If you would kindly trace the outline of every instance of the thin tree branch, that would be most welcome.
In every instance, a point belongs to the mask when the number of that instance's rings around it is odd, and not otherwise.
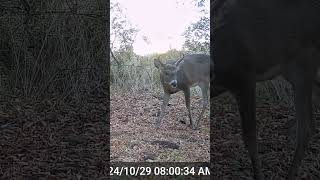
[[[118,60],[115,56],[111,48],[110,47],[110,51],[111,55],[116,62],[119,67],[120,65],[120,61],[118,61]]]

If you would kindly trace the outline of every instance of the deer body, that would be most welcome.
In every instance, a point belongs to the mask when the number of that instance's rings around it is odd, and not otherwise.
[[[159,60],[155,60],[155,65],[160,71],[160,77],[161,83],[163,87],[164,92],[163,103],[162,103],[159,117],[157,120],[157,127],[159,126],[163,117],[171,95],[179,91],[183,91],[185,96],[186,106],[188,111],[188,115],[190,120],[190,124],[193,129],[198,129],[198,124],[203,115],[205,109],[208,104],[208,92],[210,80],[210,56],[203,54],[194,54],[192,55],[188,55],[177,61],[172,60],[167,62],[166,64],[161,63]],[[201,88],[202,96],[202,101],[203,105],[202,110],[199,116],[198,121],[194,121],[191,115],[190,102],[190,88],[197,85]]]
[[[237,101],[241,119],[243,136],[243,140],[248,151],[252,164],[255,179],[263,179],[261,168],[261,163],[258,157],[257,142],[255,89],[257,81],[262,80],[270,79],[278,75],[283,75],[293,86],[294,91],[297,126],[297,142],[294,155],[287,177],[288,180],[294,179],[304,154],[309,139],[315,129],[315,124],[313,119],[312,102],[312,94],[315,87],[316,73],[320,63],[320,40],[319,36],[320,28],[320,6],[313,4],[317,1],[294,1],[272,0],[268,1],[258,0],[246,0],[248,1],[233,0],[234,4],[230,8],[224,19],[224,24],[213,30],[213,45],[211,50],[214,55],[212,59],[214,66],[212,66],[214,75],[211,83],[215,89],[212,96],[218,95],[227,90],[233,94]],[[213,7],[217,15],[219,7]]]

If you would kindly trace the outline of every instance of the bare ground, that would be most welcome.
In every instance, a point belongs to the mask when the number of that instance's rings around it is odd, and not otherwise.
[[[251,165],[248,154],[244,146],[242,139],[242,135],[240,119],[234,99],[227,94],[216,98],[211,101],[212,113],[211,126],[212,144],[211,149],[212,175],[218,179],[253,179]],[[295,118],[295,114],[293,109],[279,102],[273,102],[263,99],[257,99],[257,109],[256,107],[258,127],[259,155],[262,162],[262,171],[266,179],[285,179],[294,152],[295,144],[289,137],[289,128]],[[316,110],[315,116],[317,123],[317,132],[309,142],[305,157],[302,162],[299,173],[299,179],[312,180],[316,180],[320,179],[320,117],[319,110]]]
[[[166,111],[166,114],[163,119],[160,128],[156,130],[155,122],[159,112],[161,101],[151,93],[144,93],[142,94],[124,94],[111,96],[111,124],[110,128],[111,134],[111,161],[140,162],[202,162],[209,162],[210,137],[209,110],[209,106],[200,124],[199,130],[192,130],[189,126],[189,121],[182,93],[173,94]],[[197,118],[200,111],[201,99],[193,96],[191,105],[192,109],[193,117]],[[187,121],[187,124],[184,124],[179,121]]]
[[[178,121],[183,120],[188,120],[187,112],[184,103],[183,94],[175,95],[170,101],[170,106],[168,107],[160,129],[155,129],[154,124],[158,112],[160,108],[160,99],[154,96],[150,92],[136,95],[132,94],[128,95],[115,95],[111,97],[111,162],[123,161],[130,162],[145,161],[154,162],[191,161],[195,162],[202,161],[209,161],[209,149],[211,150],[211,165],[212,171],[210,176],[214,179],[253,179],[251,165],[248,154],[243,144],[240,120],[235,101],[228,94],[215,98],[211,102],[212,112],[211,127],[210,132],[209,112],[206,112],[206,117],[200,123],[200,129],[195,131],[183,124]],[[288,136],[289,128],[294,119],[294,110],[280,102],[273,102],[263,99],[257,99],[257,106],[258,135],[259,145],[259,155],[262,161],[262,171],[266,179],[285,179],[294,152],[295,144]],[[315,114],[317,124],[317,132],[311,139],[298,173],[299,179],[314,180],[320,179],[320,114],[318,109]],[[200,101],[199,97],[192,98],[193,117],[198,117]],[[209,131],[212,137],[211,149]]]
[[[47,100],[36,102],[23,101],[17,97],[5,97],[0,95],[0,179],[48,179],[52,180],[61,179],[109,179],[107,170],[109,157],[109,146],[108,142],[109,134],[106,121],[107,113],[107,95],[95,95],[91,98],[84,100],[80,103],[71,99],[68,103],[59,102],[55,99]]]

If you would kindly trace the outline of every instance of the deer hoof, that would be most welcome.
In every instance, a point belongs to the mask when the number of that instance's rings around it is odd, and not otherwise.
[[[155,124],[156,129],[159,129],[160,127],[160,121],[157,120]]]
[[[290,140],[290,141],[295,143],[296,141],[296,131],[297,131],[295,126],[291,127],[289,127],[288,132],[288,136]]]
[[[183,120],[179,120],[180,123],[185,124],[187,123]]]
[[[198,124],[192,124],[191,127],[193,130],[198,130],[199,128]]]

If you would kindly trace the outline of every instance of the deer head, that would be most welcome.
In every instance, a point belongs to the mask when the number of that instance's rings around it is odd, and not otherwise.
[[[183,60],[184,56],[183,54],[183,57],[173,64],[168,63],[166,64],[162,63],[158,57],[158,59],[154,59],[154,64],[156,68],[160,70],[160,76],[161,82],[164,88],[165,87],[171,89],[176,89],[178,84],[177,77],[177,70],[178,72],[180,62]]]

